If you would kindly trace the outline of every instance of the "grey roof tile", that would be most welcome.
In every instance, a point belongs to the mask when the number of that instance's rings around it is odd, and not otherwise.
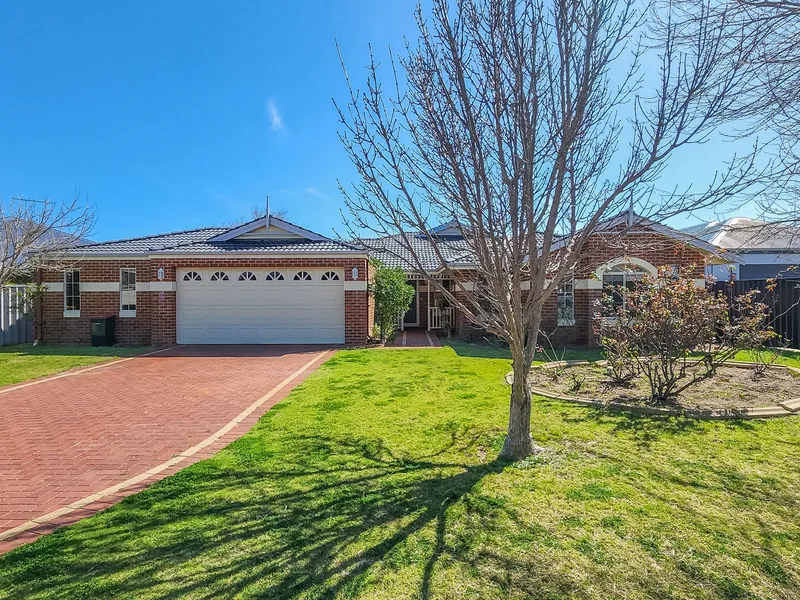
[[[227,228],[211,227],[156,235],[80,245],[75,248],[74,252],[87,255],[96,254],[139,254],[162,250],[196,242],[201,242],[227,231]]]
[[[146,254],[155,253],[178,253],[199,254],[222,253],[290,253],[359,251],[359,249],[347,244],[331,240],[286,239],[282,240],[235,240],[218,242],[208,241],[230,229],[222,227],[206,228],[98,243],[75,246],[73,253],[85,256]]]
[[[162,253],[189,253],[193,254],[216,253],[283,253],[330,252],[355,251],[352,246],[331,240],[318,241],[314,240],[262,240],[253,239],[249,240],[235,240],[216,242],[205,241],[181,245],[160,251]]]
[[[379,260],[388,266],[412,270],[415,266],[412,260],[412,254],[400,240],[399,234],[382,238],[373,239],[363,241],[369,249],[370,256]],[[461,237],[439,237],[437,245],[448,265],[470,263],[472,255],[466,240]],[[443,266],[432,243],[426,238],[409,233],[409,239],[414,252],[420,260],[427,271],[434,271],[439,269]]]

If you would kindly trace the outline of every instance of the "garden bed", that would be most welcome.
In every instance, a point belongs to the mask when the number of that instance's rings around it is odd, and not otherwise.
[[[669,404],[657,405],[652,401],[647,380],[641,375],[628,384],[616,384],[607,376],[605,362],[569,361],[540,365],[532,369],[531,386],[534,393],[549,397],[618,408],[700,417],[719,418],[787,416],[800,411],[800,370],[772,365],[762,377],[754,377],[752,367],[746,363],[729,363],[718,368],[713,376],[702,378],[674,398]],[[697,362],[688,367],[685,381],[702,375],[705,369]]]

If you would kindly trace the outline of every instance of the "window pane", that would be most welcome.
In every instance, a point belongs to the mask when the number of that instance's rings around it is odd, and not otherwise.
[[[80,273],[76,270],[64,271],[64,310],[80,310]]]
[[[136,279],[135,270],[131,269],[123,269],[121,272],[121,288],[123,291],[128,290],[135,290]]]

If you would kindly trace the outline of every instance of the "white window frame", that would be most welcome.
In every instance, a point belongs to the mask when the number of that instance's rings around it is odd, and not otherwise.
[[[574,326],[576,324],[575,315],[574,286],[574,280],[571,278],[563,281],[559,286],[557,292],[557,326],[564,327]],[[560,306],[562,299],[571,298],[571,317],[567,315],[563,315]]]
[[[130,306],[132,303],[135,308],[137,304],[136,285],[136,268],[131,267],[120,268],[120,276],[119,280],[120,284],[120,297],[119,314],[120,318],[132,318],[136,317],[136,308],[132,309],[124,309],[123,306]],[[133,289],[123,290],[123,273],[125,272],[133,273]],[[126,294],[132,294],[133,302],[125,302]],[[127,299],[131,299],[129,295]]]
[[[634,283],[640,280],[650,272],[637,263],[619,263],[607,269],[601,274],[600,279],[604,293],[611,293],[608,291],[618,285],[624,288],[628,288],[628,283]],[[622,277],[622,284],[606,284],[605,277]],[[603,318],[609,322],[616,322],[616,316],[604,316]],[[625,298],[623,295],[622,302],[622,308],[625,309]]]
[[[81,291],[80,269],[68,269],[63,272],[63,283],[64,287],[63,296],[63,316],[66,318],[75,318],[80,317],[80,305],[82,304]],[[78,309],[73,309],[75,308],[68,309],[67,296],[68,285],[67,284],[67,273],[78,273],[78,280],[77,284],[78,288],[78,292],[77,296],[78,300]],[[75,286],[75,281],[71,285]]]

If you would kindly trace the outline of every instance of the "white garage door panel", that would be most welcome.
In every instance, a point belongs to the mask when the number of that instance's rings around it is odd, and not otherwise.
[[[310,343],[336,344],[344,342],[344,309],[343,272],[337,271],[339,281],[320,281],[323,271],[306,269],[314,277],[312,281],[295,282],[292,278],[297,269],[282,271],[285,281],[266,281],[266,271],[252,271],[257,277],[256,281],[238,281],[241,269],[226,269],[229,281],[211,281],[211,276],[217,269],[193,269],[202,276],[200,281],[182,281],[187,270],[178,271],[177,296],[177,342],[184,344],[205,344]]]

